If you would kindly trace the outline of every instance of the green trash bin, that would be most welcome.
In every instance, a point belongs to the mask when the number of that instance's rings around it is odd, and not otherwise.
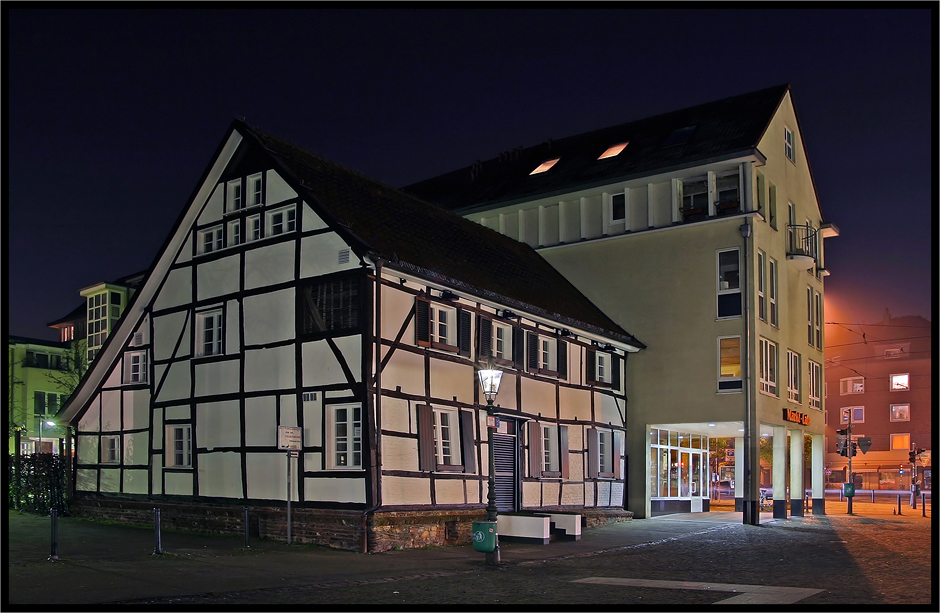
[[[855,483],[843,483],[843,493],[845,497],[854,497],[855,491]]]
[[[493,521],[472,521],[472,534],[473,546],[476,551],[487,553],[495,551],[496,545],[496,534],[497,522]]]

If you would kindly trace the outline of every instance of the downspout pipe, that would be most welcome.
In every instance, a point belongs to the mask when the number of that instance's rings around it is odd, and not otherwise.
[[[739,228],[744,241],[742,264],[743,275],[741,275],[743,300],[744,340],[742,344],[742,361],[744,368],[744,392],[745,404],[744,427],[744,477],[743,524],[759,525],[759,511],[757,499],[757,488],[753,487],[755,478],[753,466],[756,462],[756,436],[758,436],[755,409],[751,394],[752,382],[750,352],[752,333],[751,329],[750,304],[751,299],[749,281],[751,272],[748,258],[753,229],[751,225],[751,219],[747,218]]]
[[[362,511],[361,520],[362,541],[361,553],[368,554],[368,518],[375,510],[381,506],[381,455],[380,442],[382,371],[381,351],[382,333],[381,316],[382,298],[382,267],[385,261],[380,258],[370,255],[365,259],[373,265],[375,272],[375,312],[374,318],[375,328],[374,347],[375,378],[374,387],[375,391],[373,419],[373,427],[374,437],[372,443],[375,460],[373,464],[375,483],[375,498],[372,505]]]

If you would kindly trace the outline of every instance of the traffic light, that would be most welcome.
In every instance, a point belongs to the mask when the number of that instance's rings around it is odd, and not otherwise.
[[[847,447],[848,433],[848,429],[843,429],[839,430],[836,430],[836,438],[837,450],[840,455],[844,456],[848,455]]]
[[[915,450],[913,450],[909,452],[909,462],[914,463],[917,455]]]
[[[850,455],[853,457],[857,455],[857,449],[858,445],[855,441],[851,441],[851,451]]]

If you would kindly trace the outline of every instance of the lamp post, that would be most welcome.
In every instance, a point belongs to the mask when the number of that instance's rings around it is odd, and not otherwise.
[[[479,370],[479,377],[484,396],[487,402],[487,425],[488,457],[489,470],[488,475],[488,491],[486,511],[488,522],[497,522],[497,514],[495,484],[495,466],[493,436],[497,420],[493,403],[497,395],[503,371],[490,368]],[[495,549],[491,552],[485,552],[485,564],[496,565],[500,564],[500,559],[497,532]]]
[[[39,448],[38,453],[42,453],[42,438],[43,426],[44,424],[50,427],[54,427],[57,425],[53,421],[45,420],[40,419],[39,424]]]

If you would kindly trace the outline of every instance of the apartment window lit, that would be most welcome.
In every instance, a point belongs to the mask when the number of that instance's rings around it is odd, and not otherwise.
[[[910,421],[910,404],[892,404],[890,407],[890,421],[894,422],[901,421]]]
[[[794,140],[793,132],[788,128],[784,126],[785,134],[785,150],[786,156],[790,161],[795,163]]]
[[[617,156],[622,152],[629,143],[630,142],[624,142],[610,147],[603,152],[597,160],[605,159]]]
[[[560,158],[554,158],[546,161],[542,163],[533,170],[530,174],[531,175],[543,173],[550,169],[558,162]]]
[[[890,391],[910,391],[910,375],[905,373],[906,374],[890,374]]]
[[[263,200],[262,175],[259,173],[248,177],[247,181],[248,185],[248,206],[254,206],[262,204]]]
[[[195,315],[196,331],[196,339],[195,356],[201,356],[218,355],[222,353],[222,309],[215,309],[208,311],[200,312]]]
[[[788,350],[788,400],[797,403],[801,403],[801,380],[800,355],[792,351]]]
[[[333,451],[329,456],[328,467],[332,469],[355,468],[362,468],[362,442],[361,405],[342,405],[330,407],[329,414],[329,430],[328,447]]]
[[[777,395],[777,357],[778,353],[777,344],[761,337],[759,342],[760,350],[759,376],[760,386],[760,391],[772,395]]]
[[[718,278],[718,300],[718,318],[741,316],[742,308],[739,268],[739,249],[731,249],[717,252]]]
[[[891,450],[900,450],[907,451],[911,449],[910,438],[910,433],[896,433],[894,434],[890,434],[890,440]]]
[[[822,377],[822,365],[811,360],[808,360],[808,364],[809,382],[808,391],[809,407],[816,409],[821,409]]]
[[[739,391],[743,389],[741,362],[741,336],[718,338],[719,348],[719,367],[718,392]]]
[[[857,394],[861,394],[865,392],[865,386],[864,377],[859,376],[859,377],[840,378],[840,395]],[[834,363],[836,363],[834,357],[833,359]]]
[[[166,458],[165,462],[168,467],[191,467],[191,426],[187,424],[185,425],[171,425],[166,427],[166,441],[169,447],[166,451]]]

